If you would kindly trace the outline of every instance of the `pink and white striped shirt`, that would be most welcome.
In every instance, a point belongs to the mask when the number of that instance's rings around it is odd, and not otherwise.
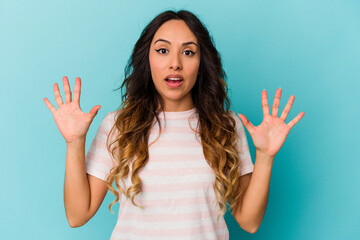
[[[205,159],[199,136],[190,128],[188,120],[191,115],[193,116],[190,121],[191,126],[196,130],[197,120],[196,108],[180,112],[166,112],[159,115],[162,128],[161,137],[149,147],[149,159],[146,165],[139,174],[142,181],[142,192],[135,197],[134,202],[146,208],[143,210],[135,206],[119,190],[119,209],[117,223],[111,235],[111,240],[129,239],[142,240],[162,240],[183,240],[187,239],[228,240],[229,234],[227,226],[223,216],[219,216],[219,222],[217,222],[217,215],[219,211],[214,190],[215,174]],[[114,163],[112,156],[106,150],[106,138],[115,121],[115,112],[110,112],[103,119],[85,158],[86,172],[104,181]],[[236,121],[236,130],[240,138],[237,142],[237,147],[240,156],[241,164],[239,171],[239,176],[252,172],[254,167],[249,150],[248,144],[242,123],[235,113],[230,112]],[[153,142],[158,136],[158,124],[154,124],[150,132],[149,143]],[[118,183],[126,189],[132,185],[130,180],[131,169],[128,177],[125,181],[125,186],[120,182]]]

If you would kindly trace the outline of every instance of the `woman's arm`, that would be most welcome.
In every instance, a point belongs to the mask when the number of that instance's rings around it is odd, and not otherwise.
[[[248,232],[255,233],[259,227],[261,223],[265,213],[269,191],[270,180],[273,161],[276,155],[282,146],[292,127],[304,116],[304,112],[300,112],[296,117],[287,124],[285,122],[286,119],[296,96],[291,95],[280,117],[278,117],[278,109],[282,91],[279,87],[275,94],[271,116],[268,103],[267,94],[265,88],[262,92],[263,121],[260,125],[256,127],[242,114],[238,114],[243,124],[248,131],[256,148],[256,157],[254,170],[247,188],[243,196],[243,202],[239,204],[238,208],[234,217],[242,228]]]
[[[255,233],[258,229],[263,219],[266,209],[269,192],[270,179],[271,175],[273,160],[275,158],[269,158],[268,156],[264,155],[257,151],[256,154],[256,158],[254,166],[254,170],[252,174],[248,174],[240,177],[240,187],[245,190],[243,197],[239,199],[238,207],[235,213],[234,218],[238,223],[241,228],[250,233]]]

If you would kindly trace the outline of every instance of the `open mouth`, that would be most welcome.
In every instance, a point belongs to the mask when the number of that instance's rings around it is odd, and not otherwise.
[[[166,78],[165,80],[170,83],[179,83],[183,81],[183,79],[181,78]]]
[[[181,86],[183,82],[183,79],[182,78],[178,78],[170,77],[165,79],[166,81],[167,86],[171,88],[177,88]]]

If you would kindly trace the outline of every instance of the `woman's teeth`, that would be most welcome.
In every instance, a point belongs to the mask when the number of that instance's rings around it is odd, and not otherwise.
[[[177,81],[181,81],[183,79],[179,78],[168,78],[167,80]]]

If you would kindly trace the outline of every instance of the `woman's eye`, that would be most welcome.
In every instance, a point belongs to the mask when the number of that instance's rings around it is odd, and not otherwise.
[[[161,54],[165,54],[167,50],[167,49],[162,48],[157,50],[156,51]]]
[[[154,50],[161,54],[164,54],[168,52],[168,50],[163,48],[159,48],[161,49]],[[183,52],[186,54],[184,55],[191,56],[195,54],[194,52],[190,50],[187,50]]]
[[[187,50],[183,52],[186,54],[184,55],[191,56],[195,54],[194,52],[190,50]]]

